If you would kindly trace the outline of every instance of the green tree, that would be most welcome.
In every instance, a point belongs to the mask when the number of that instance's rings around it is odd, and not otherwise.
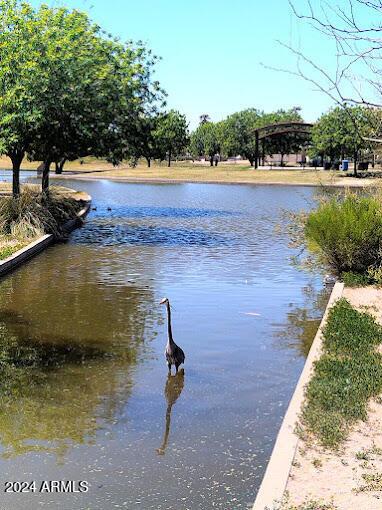
[[[173,156],[177,156],[186,148],[188,141],[188,124],[185,116],[174,110],[170,110],[170,111],[158,117],[157,126],[154,133],[154,137],[156,141],[157,146],[161,148],[163,152],[167,155],[168,162],[168,166],[171,167],[171,159]]]
[[[41,51],[40,37],[41,29],[41,23],[32,7],[26,3],[20,3],[16,0],[1,0],[0,5],[0,153],[8,156],[12,160],[13,174],[13,193],[16,197],[20,192],[20,183],[19,176],[21,164],[36,135],[36,127],[42,119],[42,112],[37,98],[40,93],[38,81],[36,77],[40,71],[38,62]]]
[[[296,107],[288,110],[281,109],[275,112],[269,113],[265,113],[253,108],[248,109],[232,114],[223,122],[222,133],[222,148],[227,154],[232,156],[240,154],[250,161],[251,166],[253,166],[256,154],[256,149],[255,130],[265,126],[284,122],[295,121],[302,121],[299,107]],[[281,154],[282,162],[285,155],[299,150],[300,146],[306,141],[306,137],[295,133],[270,136],[262,140],[262,149],[263,157],[267,154]]]
[[[281,165],[283,165],[284,156],[290,154],[294,153],[300,150],[301,146],[305,145],[307,141],[310,137],[304,134],[294,133],[284,133],[267,137],[262,142],[262,147],[263,155],[268,154],[268,155],[279,154],[281,155]],[[303,122],[299,107],[294,107],[287,110],[282,109],[269,113],[263,113],[261,116],[258,127],[262,127],[268,125],[289,122]]]
[[[197,157],[205,157],[209,159],[211,167],[212,165],[213,167],[214,159],[221,151],[221,144],[223,128],[223,123],[215,123],[208,121],[200,124],[191,135],[190,146],[191,153]],[[217,159],[215,159],[216,163],[217,165]]]
[[[105,143],[95,155],[105,157],[109,161],[116,165],[124,159],[137,160],[142,157],[146,159],[149,167],[151,165],[151,160],[156,158],[165,159],[165,151],[160,147],[154,134],[163,115],[162,110],[165,106],[165,100],[166,94],[157,81],[152,81],[152,71],[158,59],[151,51],[141,44],[134,46],[127,44],[121,52],[122,64],[116,63],[117,70],[115,80],[117,104],[113,103],[114,119],[108,132]]]
[[[155,115],[143,115],[135,120],[134,127],[128,125],[128,140],[124,157],[129,157],[135,162],[142,158],[146,159],[148,167],[151,167],[151,161],[154,159],[164,160],[166,156],[166,152],[162,145],[158,143],[159,141],[155,134],[159,124],[160,114]]]
[[[253,108],[251,108],[229,115],[222,125],[222,147],[225,153],[226,153],[230,156],[242,155],[249,160],[251,166],[253,166],[256,152],[256,146],[254,132],[261,122],[261,117],[262,113]]]
[[[14,174],[14,194],[19,194],[19,171],[22,159],[27,152],[29,158],[44,161],[42,185],[43,190],[47,190],[49,185],[49,168],[54,161],[60,169],[65,160],[91,155],[102,156],[116,164],[128,150],[128,143],[133,137],[137,119],[145,115],[162,92],[157,82],[152,82],[151,75],[156,59],[143,45],[123,44],[117,40],[106,37],[100,27],[90,21],[87,15],[76,10],[43,6],[34,11],[28,4],[13,0],[0,0],[0,150],[12,159]]]
[[[373,135],[373,127],[372,112],[370,109],[360,106],[354,106],[345,108],[337,107],[322,115],[318,121],[314,126],[312,132],[312,153],[318,154],[323,157],[329,157],[331,162],[337,159],[342,159],[346,156],[354,158],[354,173],[357,174],[357,163],[360,151],[370,148],[370,142],[364,139]]]
[[[43,181],[43,189],[47,189],[49,182],[49,170],[52,162],[92,155],[106,157],[112,161],[117,162],[115,147],[124,142],[128,133],[133,131],[125,126],[132,126],[145,109],[147,103],[156,95],[151,85],[151,69],[156,59],[141,45],[134,47],[132,43],[123,44],[118,41],[105,38],[99,26],[92,23],[86,14],[61,8],[53,9],[42,7],[39,13],[43,23],[46,28],[42,37],[46,50],[46,56],[41,77],[45,92],[43,99],[44,120],[40,125],[40,136],[34,140],[32,155],[36,159],[44,160]]]

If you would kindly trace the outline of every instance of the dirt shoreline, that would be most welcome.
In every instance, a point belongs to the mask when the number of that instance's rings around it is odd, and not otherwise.
[[[372,510],[380,510],[382,506],[382,401],[379,397],[370,402],[367,421],[357,423],[342,448],[340,452],[333,452],[323,449],[316,444],[306,444],[299,438],[295,456],[290,473],[286,489],[290,504],[299,505],[308,499],[332,503],[336,509],[341,510],[363,509]],[[382,289],[371,287],[364,288],[345,288],[343,295],[352,305],[360,310],[367,310],[375,316],[377,321],[382,324]]]
[[[242,185],[259,185],[264,186],[268,185],[283,186],[297,186],[316,187],[320,186],[327,187],[366,187],[376,183],[376,179],[355,179],[346,177],[330,182],[295,182],[279,181],[251,180],[220,180],[222,179],[211,180],[179,178],[168,179],[164,178],[138,177],[126,177],[122,176],[118,177],[99,174],[96,175],[80,174],[75,173],[71,174],[51,175],[51,179],[69,179],[86,181],[99,180],[108,180],[118,182],[136,183],[169,184],[222,184],[231,185],[235,184]]]

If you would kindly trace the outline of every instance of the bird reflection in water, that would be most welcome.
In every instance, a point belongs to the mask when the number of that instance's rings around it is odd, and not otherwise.
[[[166,419],[165,431],[163,439],[162,444],[156,451],[158,455],[164,455],[168,444],[169,435],[170,431],[171,417],[172,407],[175,403],[181,394],[184,386],[184,369],[180,369],[176,375],[168,375],[164,391],[165,397],[167,402]]]

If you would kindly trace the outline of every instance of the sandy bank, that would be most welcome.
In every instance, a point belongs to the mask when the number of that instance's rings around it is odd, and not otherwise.
[[[296,454],[292,466],[286,489],[289,493],[291,503],[299,504],[308,498],[316,500],[322,500],[328,503],[332,501],[339,510],[381,510],[382,506],[382,400],[378,397],[370,403],[367,421],[358,423],[349,436],[342,449],[339,453],[326,451],[314,444],[308,446],[299,440]],[[382,289],[369,287],[358,289],[345,289],[343,294],[353,306],[361,310],[367,310],[375,316],[378,321],[382,324]]]

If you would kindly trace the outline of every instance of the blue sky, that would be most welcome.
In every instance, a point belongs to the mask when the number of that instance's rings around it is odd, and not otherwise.
[[[44,2],[50,5],[65,5],[88,11],[93,19],[107,30],[124,39],[144,40],[162,59],[157,68],[156,77],[168,93],[168,106],[177,109],[186,114],[191,126],[195,128],[200,114],[208,113],[213,120],[219,120],[231,113],[249,107],[254,107],[268,111],[300,105],[305,120],[312,121],[331,106],[330,100],[301,79],[265,68],[262,63],[275,67],[288,67],[295,70],[295,62],[293,56],[278,44],[277,39],[300,47],[314,58],[326,64],[334,61],[333,48],[322,35],[308,28],[295,19],[286,0],[70,0],[64,1],[51,0]],[[295,0],[297,6],[307,5],[305,0]],[[34,0],[33,5],[39,5],[40,1]]]

